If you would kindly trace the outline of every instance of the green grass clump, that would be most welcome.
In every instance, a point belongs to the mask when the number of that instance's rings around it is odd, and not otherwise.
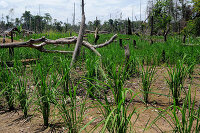
[[[187,92],[182,106],[178,106],[174,98],[174,100],[173,105],[170,106],[166,109],[158,109],[159,111],[159,113],[158,117],[150,124],[155,124],[156,126],[156,121],[157,121],[161,118],[163,118],[168,122],[172,129],[172,132],[179,133],[199,133],[200,131],[200,107],[196,105],[196,92],[193,100],[191,94],[191,89],[190,87],[188,92]]]
[[[184,86],[185,79],[187,78],[188,74],[188,68],[185,64],[184,66],[184,58],[183,60],[179,60],[177,64],[174,68],[169,68],[168,73],[169,74],[169,78],[167,78],[167,82],[170,88],[172,95],[173,99],[175,100],[176,105],[179,105],[180,95],[181,97],[181,92]]]
[[[141,75],[142,79],[142,92],[144,100],[145,103],[147,104],[149,100],[148,101],[150,90],[151,92],[150,88],[153,81],[153,79],[155,72],[155,68],[154,66],[150,67],[147,66],[146,70],[145,71],[143,66],[142,69]]]

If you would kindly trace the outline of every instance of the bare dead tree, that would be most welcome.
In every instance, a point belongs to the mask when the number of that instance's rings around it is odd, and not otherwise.
[[[72,59],[70,66],[72,67],[74,62],[75,62],[75,61],[77,57],[80,53],[81,48],[83,40],[84,33],[85,29],[85,19],[84,4],[84,0],[82,0],[82,6],[81,4],[82,10],[82,19],[81,23],[78,37],[75,48]]]

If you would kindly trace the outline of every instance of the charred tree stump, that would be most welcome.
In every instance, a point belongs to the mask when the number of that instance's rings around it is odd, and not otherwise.
[[[5,34],[3,37],[3,43],[7,42],[5,40]]]
[[[99,41],[100,36],[98,34],[98,28],[96,28],[95,33],[94,37],[95,35],[95,39],[94,43],[96,46],[98,39]]]
[[[170,26],[169,25],[167,31],[164,31],[164,35],[163,33],[164,37],[164,41],[167,42],[167,36],[170,30]]]
[[[139,38],[140,37],[139,33],[135,33],[135,36],[136,34]]]
[[[11,60],[14,56],[14,48],[10,47],[12,48],[9,48],[9,54]],[[13,41],[13,32],[11,30],[11,41],[13,44],[14,39]]]
[[[123,44],[122,41],[122,40],[123,39],[119,39],[119,44],[122,49]]]
[[[151,18],[151,32],[150,36],[153,36],[154,26],[154,19],[152,15]]]
[[[165,63],[166,59],[166,55],[165,50],[163,50],[162,55],[162,62]]]
[[[152,46],[153,44],[154,43],[152,39],[150,41],[152,42],[150,42]]]
[[[183,43],[186,43],[186,35],[184,33],[183,39]]]
[[[83,48],[82,51],[82,57],[84,60],[85,56],[85,48]]]
[[[127,73],[129,70],[129,65],[130,53],[130,49],[128,43],[125,47],[124,45],[125,55],[125,65],[126,69],[125,67]]]
[[[128,35],[132,35],[131,24],[131,22],[129,18],[128,19]]]
[[[133,40],[133,44],[134,48],[137,48],[136,44],[136,40]]]

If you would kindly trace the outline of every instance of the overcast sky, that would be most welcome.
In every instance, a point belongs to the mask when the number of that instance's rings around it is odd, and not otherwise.
[[[39,14],[39,5],[40,7],[40,14],[44,16],[44,13],[50,13],[53,18],[66,22],[67,22],[67,18],[69,23],[72,23],[72,18],[74,4],[73,4],[75,1],[76,9],[76,23],[80,22],[80,16],[81,12],[80,7],[80,1],[82,0],[0,0],[0,14],[5,16],[9,14],[9,11],[12,7],[14,10],[13,15],[12,13],[13,18],[20,17],[25,10],[31,11],[32,14],[35,15]],[[87,22],[90,20],[92,21],[95,20],[96,16],[103,22],[103,21],[107,20],[111,17],[112,19],[116,19],[120,18],[120,14],[122,13],[122,19],[127,19],[129,16],[131,20],[132,18],[132,9],[133,11],[133,19],[135,20],[139,20],[140,18],[140,0],[85,0],[85,10]],[[142,10],[141,8],[142,18],[144,20],[146,13],[145,11],[146,9],[147,0],[141,0]]]

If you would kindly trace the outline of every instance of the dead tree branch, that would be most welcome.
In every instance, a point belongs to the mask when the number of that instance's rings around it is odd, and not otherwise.
[[[96,48],[101,48],[106,46],[113,42],[113,41],[118,37],[116,33],[113,37],[110,37],[112,38],[108,41],[102,44],[97,45],[93,46],[96,50]]]

